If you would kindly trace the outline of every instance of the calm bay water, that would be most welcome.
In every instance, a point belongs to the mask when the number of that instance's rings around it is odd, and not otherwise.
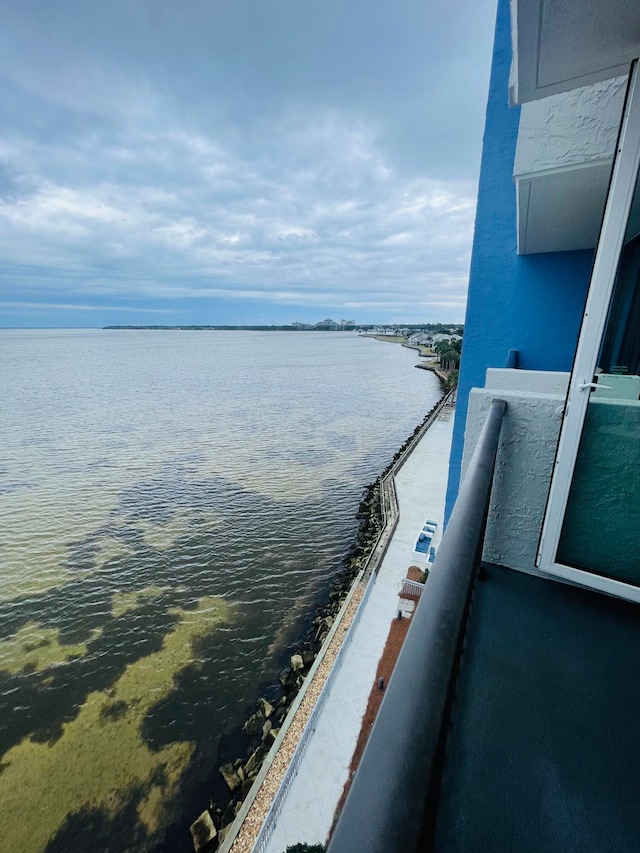
[[[405,348],[341,333],[180,332],[174,331],[0,331],[2,445],[0,449],[0,804],[5,849],[24,852],[80,850],[191,850],[188,826],[220,787],[216,765],[235,756],[233,733],[268,689],[339,567],[356,529],[354,516],[365,485],[375,477],[441,394],[438,381],[430,372],[415,370],[416,354]]]

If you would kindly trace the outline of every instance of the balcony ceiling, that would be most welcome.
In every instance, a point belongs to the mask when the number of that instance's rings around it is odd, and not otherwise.
[[[640,55],[640,2],[636,0],[511,0],[514,51],[510,96],[512,104],[521,104],[625,74],[631,61]]]

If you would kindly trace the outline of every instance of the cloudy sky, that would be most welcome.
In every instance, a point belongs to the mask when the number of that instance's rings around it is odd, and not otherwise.
[[[347,318],[362,322],[463,320],[495,9],[492,0],[70,0],[3,0],[0,9],[0,326],[98,326],[110,323],[276,323]]]

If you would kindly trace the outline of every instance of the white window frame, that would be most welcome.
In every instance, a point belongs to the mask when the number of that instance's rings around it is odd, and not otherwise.
[[[631,70],[628,90],[609,191],[569,387],[560,437],[538,553],[537,566],[544,572],[620,597],[640,602],[640,587],[629,584],[559,563],[556,558],[590,393],[607,317],[640,163],[640,81],[637,60]]]

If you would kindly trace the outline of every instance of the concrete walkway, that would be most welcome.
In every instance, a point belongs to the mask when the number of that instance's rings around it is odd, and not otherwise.
[[[454,410],[446,407],[421,440],[398,474],[395,481],[400,511],[399,522],[349,646],[345,651],[339,670],[335,675],[315,729],[306,747],[300,767],[287,796],[278,821],[270,838],[266,853],[284,853],[287,846],[302,842],[312,844],[326,841],[336,807],[345,783],[371,689],[392,621],[397,614],[401,582],[412,562],[413,544],[426,516],[438,521],[437,545],[442,529]]]

